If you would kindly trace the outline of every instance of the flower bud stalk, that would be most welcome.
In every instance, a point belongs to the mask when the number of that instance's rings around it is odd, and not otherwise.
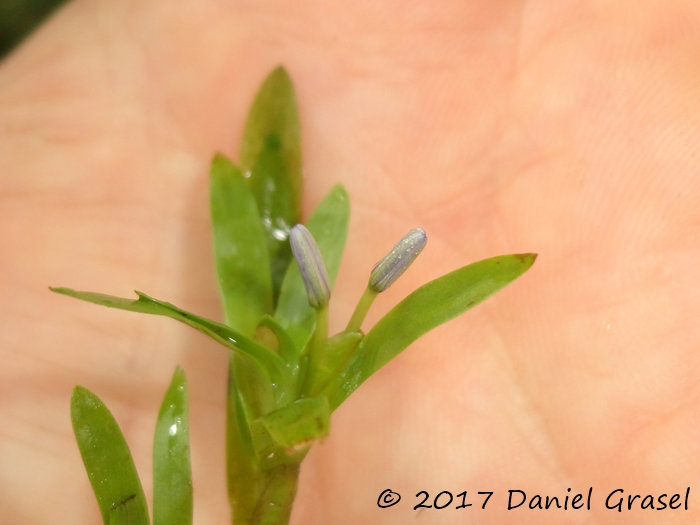
[[[328,338],[328,308],[326,307],[316,309],[316,325],[310,342],[308,346],[309,348],[309,353],[314,360],[313,354],[323,348]]]
[[[379,292],[368,286],[365,290],[358,303],[345,330],[347,332],[356,332],[360,331],[362,323],[371,305]]]

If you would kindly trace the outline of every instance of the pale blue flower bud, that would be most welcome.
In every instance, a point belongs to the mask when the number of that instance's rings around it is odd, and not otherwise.
[[[389,254],[376,264],[371,273],[369,283],[369,287],[377,292],[382,292],[385,290],[404,273],[422,251],[427,242],[427,237],[425,231],[421,228],[417,228],[408,232],[394,247]]]
[[[290,241],[293,254],[297,263],[306,288],[309,304],[316,309],[326,306],[330,297],[329,279],[326,267],[319,249],[312,235],[305,226],[298,224],[290,230]]]

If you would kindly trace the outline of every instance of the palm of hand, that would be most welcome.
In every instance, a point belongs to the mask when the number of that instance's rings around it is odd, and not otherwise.
[[[67,420],[70,389],[78,382],[96,391],[120,420],[148,488],[150,438],[158,405],[175,363],[183,363],[190,380],[197,523],[226,522],[223,462],[225,355],[215,345],[165,320],[101,310],[49,295],[46,285],[64,285],[125,295],[132,286],[213,318],[218,315],[207,215],[207,163],[216,148],[234,156],[249,101],[262,76],[279,61],[290,69],[299,93],[304,139],[307,211],[338,180],[347,186],[354,207],[349,241],[332,303],[332,328],[341,329],[359,295],[372,265],[410,226],[423,225],[432,240],[416,266],[376,303],[366,327],[417,285],[469,262],[501,253],[531,251],[541,254],[536,266],[522,279],[474,311],[425,337],[361,388],[334,416],[332,436],[313,451],[304,465],[294,523],[402,523],[415,516],[416,492],[469,491],[470,509],[422,512],[425,523],[502,523],[515,515],[519,523],[659,523],[656,511],[605,511],[603,498],[615,488],[642,495],[681,492],[699,478],[697,392],[700,303],[695,296],[699,188],[692,171],[699,130],[692,74],[687,71],[698,45],[688,23],[698,17],[679,8],[636,6],[632,24],[623,11],[587,5],[550,12],[534,3],[505,6],[447,1],[436,7],[358,4],[341,14],[329,4],[224,6],[211,2],[174,7],[155,1],[142,8],[74,3],[0,70],[3,173],[3,361],[0,398],[1,514],[13,523],[89,523],[98,516]],[[594,488],[592,511],[505,511],[508,489],[559,496],[588,490]],[[378,510],[375,498],[387,487],[404,494],[401,504]],[[669,512],[668,523],[692,523],[699,515],[692,510]],[[478,510],[477,490],[496,492],[486,510]]]

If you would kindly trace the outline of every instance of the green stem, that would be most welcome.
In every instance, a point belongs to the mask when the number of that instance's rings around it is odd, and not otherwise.
[[[316,322],[314,331],[312,337],[303,353],[301,357],[301,370],[300,374],[301,382],[301,392],[302,398],[307,394],[314,371],[318,364],[319,359],[322,357],[328,338],[328,307],[324,306],[316,310]]]
[[[309,346],[311,354],[318,349],[322,348],[328,337],[328,307],[325,306],[320,308],[316,309],[316,326]]]
[[[365,290],[358,303],[346,328],[346,332],[356,332],[360,331],[362,323],[371,305],[378,294],[379,293],[368,286]]]
[[[249,525],[288,525],[294,500],[296,495],[300,466],[297,462],[273,468],[263,473],[263,485],[261,493],[249,521]]]
[[[229,501],[232,509],[232,525],[249,525],[249,518],[252,513],[259,495],[262,474],[256,464],[241,393],[238,389],[234,376],[233,354],[230,361],[227,403],[226,446],[227,452],[227,476]]]

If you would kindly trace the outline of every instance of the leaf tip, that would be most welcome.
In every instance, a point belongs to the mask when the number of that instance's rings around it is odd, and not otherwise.
[[[73,389],[71,396],[70,403],[71,419],[75,429],[80,420],[83,414],[83,410],[93,408],[103,404],[96,395],[88,389],[77,384]]]
[[[86,391],[85,387],[79,386],[81,385],[77,385],[73,388],[71,396],[71,406],[75,405],[79,400],[79,398],[83,396],[85,391]]]
[[[211,175],[213,176],[222,174],[237,170],[237,166],[226,156],[218,151],[212,159],[210,169]]]
[[[71,403],[77,403],[85,399],[98,399],[96,395],[88,389],[80,385],[76,385],[73,389],[71,397]]]
[[[349,202],[349,196],[345,188],[342,184],[336,184],[331,190],[330,195],[336,200],[340,202]]]
[[[288,72],[282,65],[278,65],[268,76],[265,81],[265,83],[270,82],[278,85],[283,84],[287,84],[290,88],[292,85],[291,79]]]
[[[212,160],[212,164],[219,163],[230,162],[230,160],[225,155],[220,152],[216,152],[213,157]]]
[[[524,253],[520,254],[513,254],[514,257],[519,260],[522,264],[526,266],[526,269],[529,269],[534,263],[538,256],[538,254],[534,253]]]
[[[173,374],[173,381],[177,381],[177,383],[186,383],[186,375],[184,370],[181,366],[177,365]]]

